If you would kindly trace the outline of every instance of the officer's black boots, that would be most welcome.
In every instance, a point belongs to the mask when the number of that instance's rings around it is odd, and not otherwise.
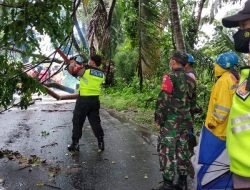
[[[153,190],[175,190],[175,188],[172,182],[170,181],[164,181],[164,184],[158,188],[156,189]]]
[[[79,144],[77,143],[73,143],[70,145],[68,145],[68,150],[73,152],[74,151],[79,151]]]
[[[178,184],[176,186],[176,190],[188,190],[187,185],[187,176],[185,175],[180,175],[178,180]]]
[[[104,151],[105,145],[104,147],[104,142],[103,137],[99,137],[98,140],[98,146],[99,150]]]

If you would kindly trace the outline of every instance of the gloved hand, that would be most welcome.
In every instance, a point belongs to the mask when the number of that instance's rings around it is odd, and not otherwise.
[[[83,68],[83,65],[78,64],[75,60],[70,60],[70,63],[67,69],[70,74],[74,76],[76,76],[79,71]]]
[[[216,128],[213,124],[209,123],[208,124],[208,128],[211,129],[215,129]]]

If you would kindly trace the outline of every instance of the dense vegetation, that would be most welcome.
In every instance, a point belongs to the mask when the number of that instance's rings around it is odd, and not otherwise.
[[[163,74],[169,71],[168,65],[169,57],[172,51],[176,49],[175,41],[173,38],[173,29],[171,24],[169,6],[169,1],[162,1],[162,4],[159,4],[155,1],[139,1],[131,0],[129,1],[119,1],[116,6],[119,13],[115,12],[114,19],[115,21],[119,15],[121,21],[113,32],[117,45],[113,52],[113,59],[115,62],[115,85],[105,89],[102,100],[105,105],[109,107],[121,110],[134,110],[134,120],[143,125],[153,125],[153,115],[156,99],[160,90],[160,86]],[[217,55],[223,52],[234,49],[231,39],[232,32],[221,27],[220,22],[215,20],[212,22],[216,31],[211,38],[199,30],[203,25],[198,23],[197,18],[194,14],[195,5],[200,1],[190,1],[184,6],[183,1],[178,1],[181,10],[179,15],[181,21],[186,51],[190,53],[195,57],[196,63],[194,67],[196,71],[198,80],[197,83],[197,103],[203,110],[202,114],[196,115],[195,122],[195,127],[200,129],[205,119],[211,89],[214,82],[213,73],[213,61]],[[137,66],[141,63],[144,67],[143,74],[143,89],[140,85],[141,80],[140,75],[140,67]],[[145,61],[137,62],[141,53],[150,64]],[[145,12],[139,13],[139,5],[148,10]],[[138,27],[138,21],[143,20],[140,26],[143,28],[143,34]],[[150,57],[152,54],[152,47],[161,53],[153,52],[154,57]],[[208,18],[206,17],[199,22],[205,24]],[[140,46],[145,47],[143,51],[140,48]],[[199,48],[197,44],[203,44]],[[121,32],[116,33],[117,30]],[[141,119],[142,115],[145,116]]]
[[[197,87],[198,103],[203,109],[203,113],[196,118],[196,126],[201,126],[205,116],[211,88],[213,83],[212,66],[214,58],[219,54],[234,48],[231,41],[232,31],[221,27],[220,20],[214,20],[217,8],[228,3],[240,3],[240,0],[227,1],[193,0],[107,0],[82,1],[78,0],[69,1],[65,0],[49,1],[15,0],[3,0],[0,4],[0,64],[1,68],[0,75],[0,106],[7,108],[11,103],[13,94],[18,91],[21,97],[20,107],[27,108],[32,94],[45,92],[40,82],[29,77],[24,72],[41,63],[61,62],[60,58],[56,57],[54,50],[59,47],[67,54],[71,52],[87,55],[95,53],[102,54],[110,80],[106,86],[102,100],[105,105],[120,110],[132,110],[136,112],[147,112],[141,122],[152,122],[155,103],[156,98],[160,90],[162,75],[168,71],[168,63],[170,54],[176,50],[182,50],[192,54],[196,61],[195,68],[198,78]],[[40,45],[43,35],[49,36],[51,41],[51,56],[45,55]],[[215,27],[213,35],[209,36],[201,30],[202,26],[209,23]],[[203,16],[201,11],[208,10],[211,6],[210,14]]]

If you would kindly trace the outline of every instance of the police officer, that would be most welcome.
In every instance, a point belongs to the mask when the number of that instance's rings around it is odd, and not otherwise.
[[[73,117],[72,143],[68,147],[68,151],[79,151],[79,140],[82,135],[82,128],[87,116],[94,134],[97,139],[99,148],[102,152],[104,149],[104,139],[103,141],[104,133],[101,124],[99,113],[100,106],[99,97],[101,90],[101,86],[105,79],[104,72],[98,68],[101,64],[101,58],[98,54],[90,57],[89,64],[81,68],[75,67],[76,63],[75,59],[71,60],[71,64],[72,66],[78,70],[73,69],[71,70],[75,72],[70,74],[80,76],[80,80],[79,95],[76,102]]]
[[[241,75],[238,88],[233,98],[232,108],[230,112],[228,125],[227,128],[227,149],[230,159],[230,170],[233,174],[234,189],[250,189],[250,172],[249,157],[250,145],[249,141],[250,135],[249,131],[250,121],[249,113],[250,107],[250,100],[249,96],[250,92],[250,65],[241,68]],[[247,0],[243,9],[234,15],[227,17],[222,19],[222,22],[225,27],[230,28],[239,27],[238,31],[233,35],[235,50],[242,53],[250,53],[250,0]],[[250,60],[250,54],[249,56],[249,62]]]
[[[156,127],[160,129],[160,133],[158,139],[158,149],[160,165],[164,182],[164,184],[158,189],[161,190],[187,189],[187,176],[190,165],[190,152],[188,146],[188,132],[193,124],[190,112],[190,107],[192,99],[188,96],[193,93],[187,81],[191,79],[185,75],[184,67],[188,60],[187,54],[182,52],[175,52],[171,58],[169,64],[171,72],[163,76],[163,79],[161,92],[159,93],[156,105],[155,116]],[[176,170],[179,177],[177,185],[173,184],[175,176]]]

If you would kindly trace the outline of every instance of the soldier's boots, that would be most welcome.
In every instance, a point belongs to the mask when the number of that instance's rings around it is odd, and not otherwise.
[[[178,190],[188,190],[187,185],[187,176],[185,175],[180,175],[178,179],[178,184],[175,185],[175,189]]]
[[[104,151],[105,148],[104,141],[103,137],[99,137],[98,140],[98,146],[99,150]]]
[[[175,190],[175,188],[172,182],[170,181],[164,181],[164,184],[158,188],[156,189],[152,189],[155,190]]]
[[[78,151],[79,153],[79,144],[77,143],[73,143],[70,145],[68,145],[68,150],[72,152]]]

